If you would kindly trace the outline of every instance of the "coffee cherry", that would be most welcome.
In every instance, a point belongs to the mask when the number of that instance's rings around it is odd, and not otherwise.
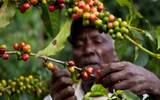
[[[23,51],[29,53],[31,50],[31,46],[29,44],[25,44],[27,45],[23,46]]]
[[[111,29],[113,28],[113,23],[111,22],[108,23],[108,28]]]
[[[83,10],[82,9],[78,9],[77,13],[80,17],[83,13]]]
[[[23,4],[23,8],[26,10],[30,8],[31,5],[27,2]]]
[[[65,4],[64,3],[60,3],[62,4],[59,4],[59,8],[61,9],[65,8]]]
[[[21,50],[23,50],[23,48],[26,44],[23,42],[20,43],[18,48]]]
[[[7,46],[6,48],[6,45],[2,44],[1,46],[0,44],[0,55],[4,54],[6,50]]]
[[[119,22],[118,21],[114,21],[113,24],[114,27],[118,27],[119,26]]]
[[[85,80],[87,80],[89,77],[88,73],[85,71],[83,72],[82,73],[82,78]]]
[[[30,81],[33,80],[33,76],[31,75],[28,76],[28,77]]]
[[[104,8],[103,4],[102,4],[98,6],[98,11],[101,12],[102,12]]]
[[[23,13],[27,10],[22,6],[21,8],[20,6],[20,12]]]
[[[80,8],[76,6],[73,8],[73,12],[77,13],[77,12],[79,9]]]
[[[79,1],[78,6],[80,7],[78,8],[84,9],[85,7],[85,2],[83,1]]]
[[[97,26],[101,26],[102,24],[102,20],[101,19],[97,19],[95,22],[96,27]]]
[[[121,23],[121,27],[127,27],[127,23],[128,22],[124,21]]]
[[[73,13],[71,17],[72,17],[73,20],[75,20],[79,18],[81,16],[77,15],[79,14]]]
[[[103,23],[107,23],[108,21],[108,17],[104,17],[103,19]]]
[[[90,10],[90,12],[94,13],[98,11],[97,10],[95,7],[91,7]]]
[[[72,60],[71,60],[67,62],[68,66],[75,66],[75,62]]]
[[[89,12],[85,12],[83,15],[84,20],[85,19],[89,19],[90,15],[90,13]]]
[[[126,27],[122,27],[121,30],[122,33],[129,33],[129,31]]]
[[[74,66],[70,66],[72,67],[68,67],[69,72],[73,73],[74,71],[75,73],[75,69]]]
[[[8,60],[9,58],[9,54],[8,53],[4,53],[2,56],[2,57],[4,60]]]
[[[123,39],[123,37],[121,33],[122,32],[118,32],[116,33],[116,37],[119,37],[117,38]]]
[[[89,12],[90,10],[90,6],[87,4],[86,3],[84,10],[85,12]]]
[[[27,54],[22,54],[21,57],[23,61],[27,61],[29,59],[29,55]]]
[[[120,23],[123,21],[121,20],[123,19],[119,18],[116,20]]]
[[[109,21],[111,22],[115,21],[115,16],[111,14],[110,16],[109,14]]]
[[[94,68],[90,66],[86,68],[85,71],[86,71],[88,75],[93,74]]]
[[[38,0],[32,0],[30,1],[32,5],[36,5],[38,2]]]
[[[109,29],[109,33],[112,34],[114,33],[114,30],[113,29]]]
[[[50,4],[48,8],[50,12],[54,12],[56,9],[55,5],[51,4]]]
[[[83,26],[88,26],[90,23],[90,21],[86,19],[84,19],[83,22]]]
[[[57,0],[57,3],[61,4],[64,3],[64,0]]]
[[[70,15],[73,11],[73,9],[72,8],[68,8],[67,10]]]
[[[100,76],[101,72],[101,69],[99,68],[97,69],[96,70],[96,75],[99,76]]]
[[[102,13],[99,13],[98,17],[101,19],[103,19],[104,15],[104,13],[100,12]]]
[[[51,62],[47,62],[47,67],[46,65],[47,69],[51,70],[51,71],[55,69],[55,65]]]
[[[90,14],[90,19],[89,17],[90,21],[94,22],[97,18],[95,14]]]
[[[6,50],[5,48],[0,48],[0,55],[4,54]]]
[[[15,50],[19,50],[19,44],[18,43],[14,43],[13,46],[14,51]]]

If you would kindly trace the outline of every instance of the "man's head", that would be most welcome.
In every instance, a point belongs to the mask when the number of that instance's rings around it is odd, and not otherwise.
[[[69,38],[70,43],[72,44],[73,50],[73,58],[77,65],[77,66],[82,67],[89,65],[95,65],[104,64],[112,62],[116,60],[116,56],[114,48],[114,44],[112,39],[109,34],[101,33],[92,26],[88,26],[84,27],[82,18],[80,18],[78,19],[73,21],[71,28],[71,34]]]

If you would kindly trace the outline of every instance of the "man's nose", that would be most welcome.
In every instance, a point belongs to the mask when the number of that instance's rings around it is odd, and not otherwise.
[[[86,44],[85,48],[84,49],[84,56],[88,56],[96,54],[95,53],[95,47],[91,44]]]

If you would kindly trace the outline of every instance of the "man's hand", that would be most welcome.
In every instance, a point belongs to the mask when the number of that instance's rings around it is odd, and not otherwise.
[[[72,86],[73,83],[70,77],[70,73],[66,70],[64,69],[63,69],[53,72],[53,74],[51,82],[51,90],[50,88],[52,98],[54,99],[52,100],[77,100],[76,96],[74,95],[75,91],[73,87]]]
[[[160,97],[160,79],[159,79],[152,73],[141,67],[140,67],[128,62],[118,62],[114,63],[106,64],[102,65],[102,70],[101,74],[99,78],[100,82],[106,87],[112,89],[126,89],[131,91],[139,95],[141,95],[147,93],[155,96],[156,97]]]

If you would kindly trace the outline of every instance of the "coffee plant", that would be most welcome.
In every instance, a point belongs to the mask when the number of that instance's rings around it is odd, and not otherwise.
[[[160,46],[160,36],[158,32],[160,32],[160,28],[157,28],[157,33],[156,42],[157,46],[156,50],[152,50],[145,47],[141,41],[140,36],[144,37],[148,39],[154,39],[148,31],[144,29],[139,28],[132,24],[134,18],[135,20],[137,16],[142,16],[136,12],[135,8],[131,5],[131,1],[125,0],[116,0],[122,5],[129,5],[132,7],[128,7],[130,11],[130,18],[124,20],[124,18],[117,17],[108,10],[105,9],[106,3],[99,0],[18,0],[12,1],[6,0],[2,0],[0,3],[0,14],[3,17],[0,17],[0,21],[3,20],[4,24],[0,24],[0,28],[4,28],[10,23],[10,19],[16,14],[15,9],[19,11],[21,14],[25,14],[31,9],[38,9],[39,12],[41,12],[41,18],[43,21],[44,27],[46,28],[46,32],[45,37],[50,36],[55,37],[45,49],[41,50],[36,53],[32,51],[32,48],[30,44],[26,42],[12,43],[12,50],[7,48],[6,44],[0,44],[0,59],[6,60],[10,60],[12,56],[16,55],[17,61],[22,61],[27,62],[31,58],[40,59],[44,67],[53,72],[62,69],[56,66],[56,64],[59,64],[68,69],[72,76],[73,81],[76,83],[81,79],[86,80],[92,77],[96,78],[100,74],[101,70],[92,66],[87,66],[84,68],[79,68],[72,60],[66,61],[56,59],[50,56],[57,54],[63,49],[68,36],[69,36],[69,32],[71,21],[79,18],[83,18],[83,25],[88,27],[88,25],[92,26],[101,32],[105,32],[106,34],[110,34],[115,41],[127,41],[127,43],[132,43],[135,49],[135,52],[138,52],[138,50],[145,52],[146,54],[159,61],[160,59],[160,54],[159,50]],[[48,79],[44,80],[37,76],[36,77],[33,75],[25,76],[21,76],[12,80],[10,79],[7,80],[3,79],[0,82],[0,96],[7,96],[26,93],[30,94],[34,93],[36,95],[41,95],[49,90],[47,87]],[[114,89],[113,93],[109,93],[102,85],[95,84],[88,93],[84,96],[84,100],[88,100],[93,99],[90,97],[99,96],[104,96],[111,100],[115,99],[117,100],[124,99],[139,100],[139,97],[129,91],[115,90]],[[135,54],[135,59],[140,59],[139,55]],[[13,13],[6,14],[8,10]],[[63,25],[61,25],[60,19],[63,21]],[[57,18],[55,22],[51,21],[56,18]],[[7,19],[3,19],[4,17]],[[139,34],[137,37],[137,33]],[[134,15],[132,14],[137,13]]]

